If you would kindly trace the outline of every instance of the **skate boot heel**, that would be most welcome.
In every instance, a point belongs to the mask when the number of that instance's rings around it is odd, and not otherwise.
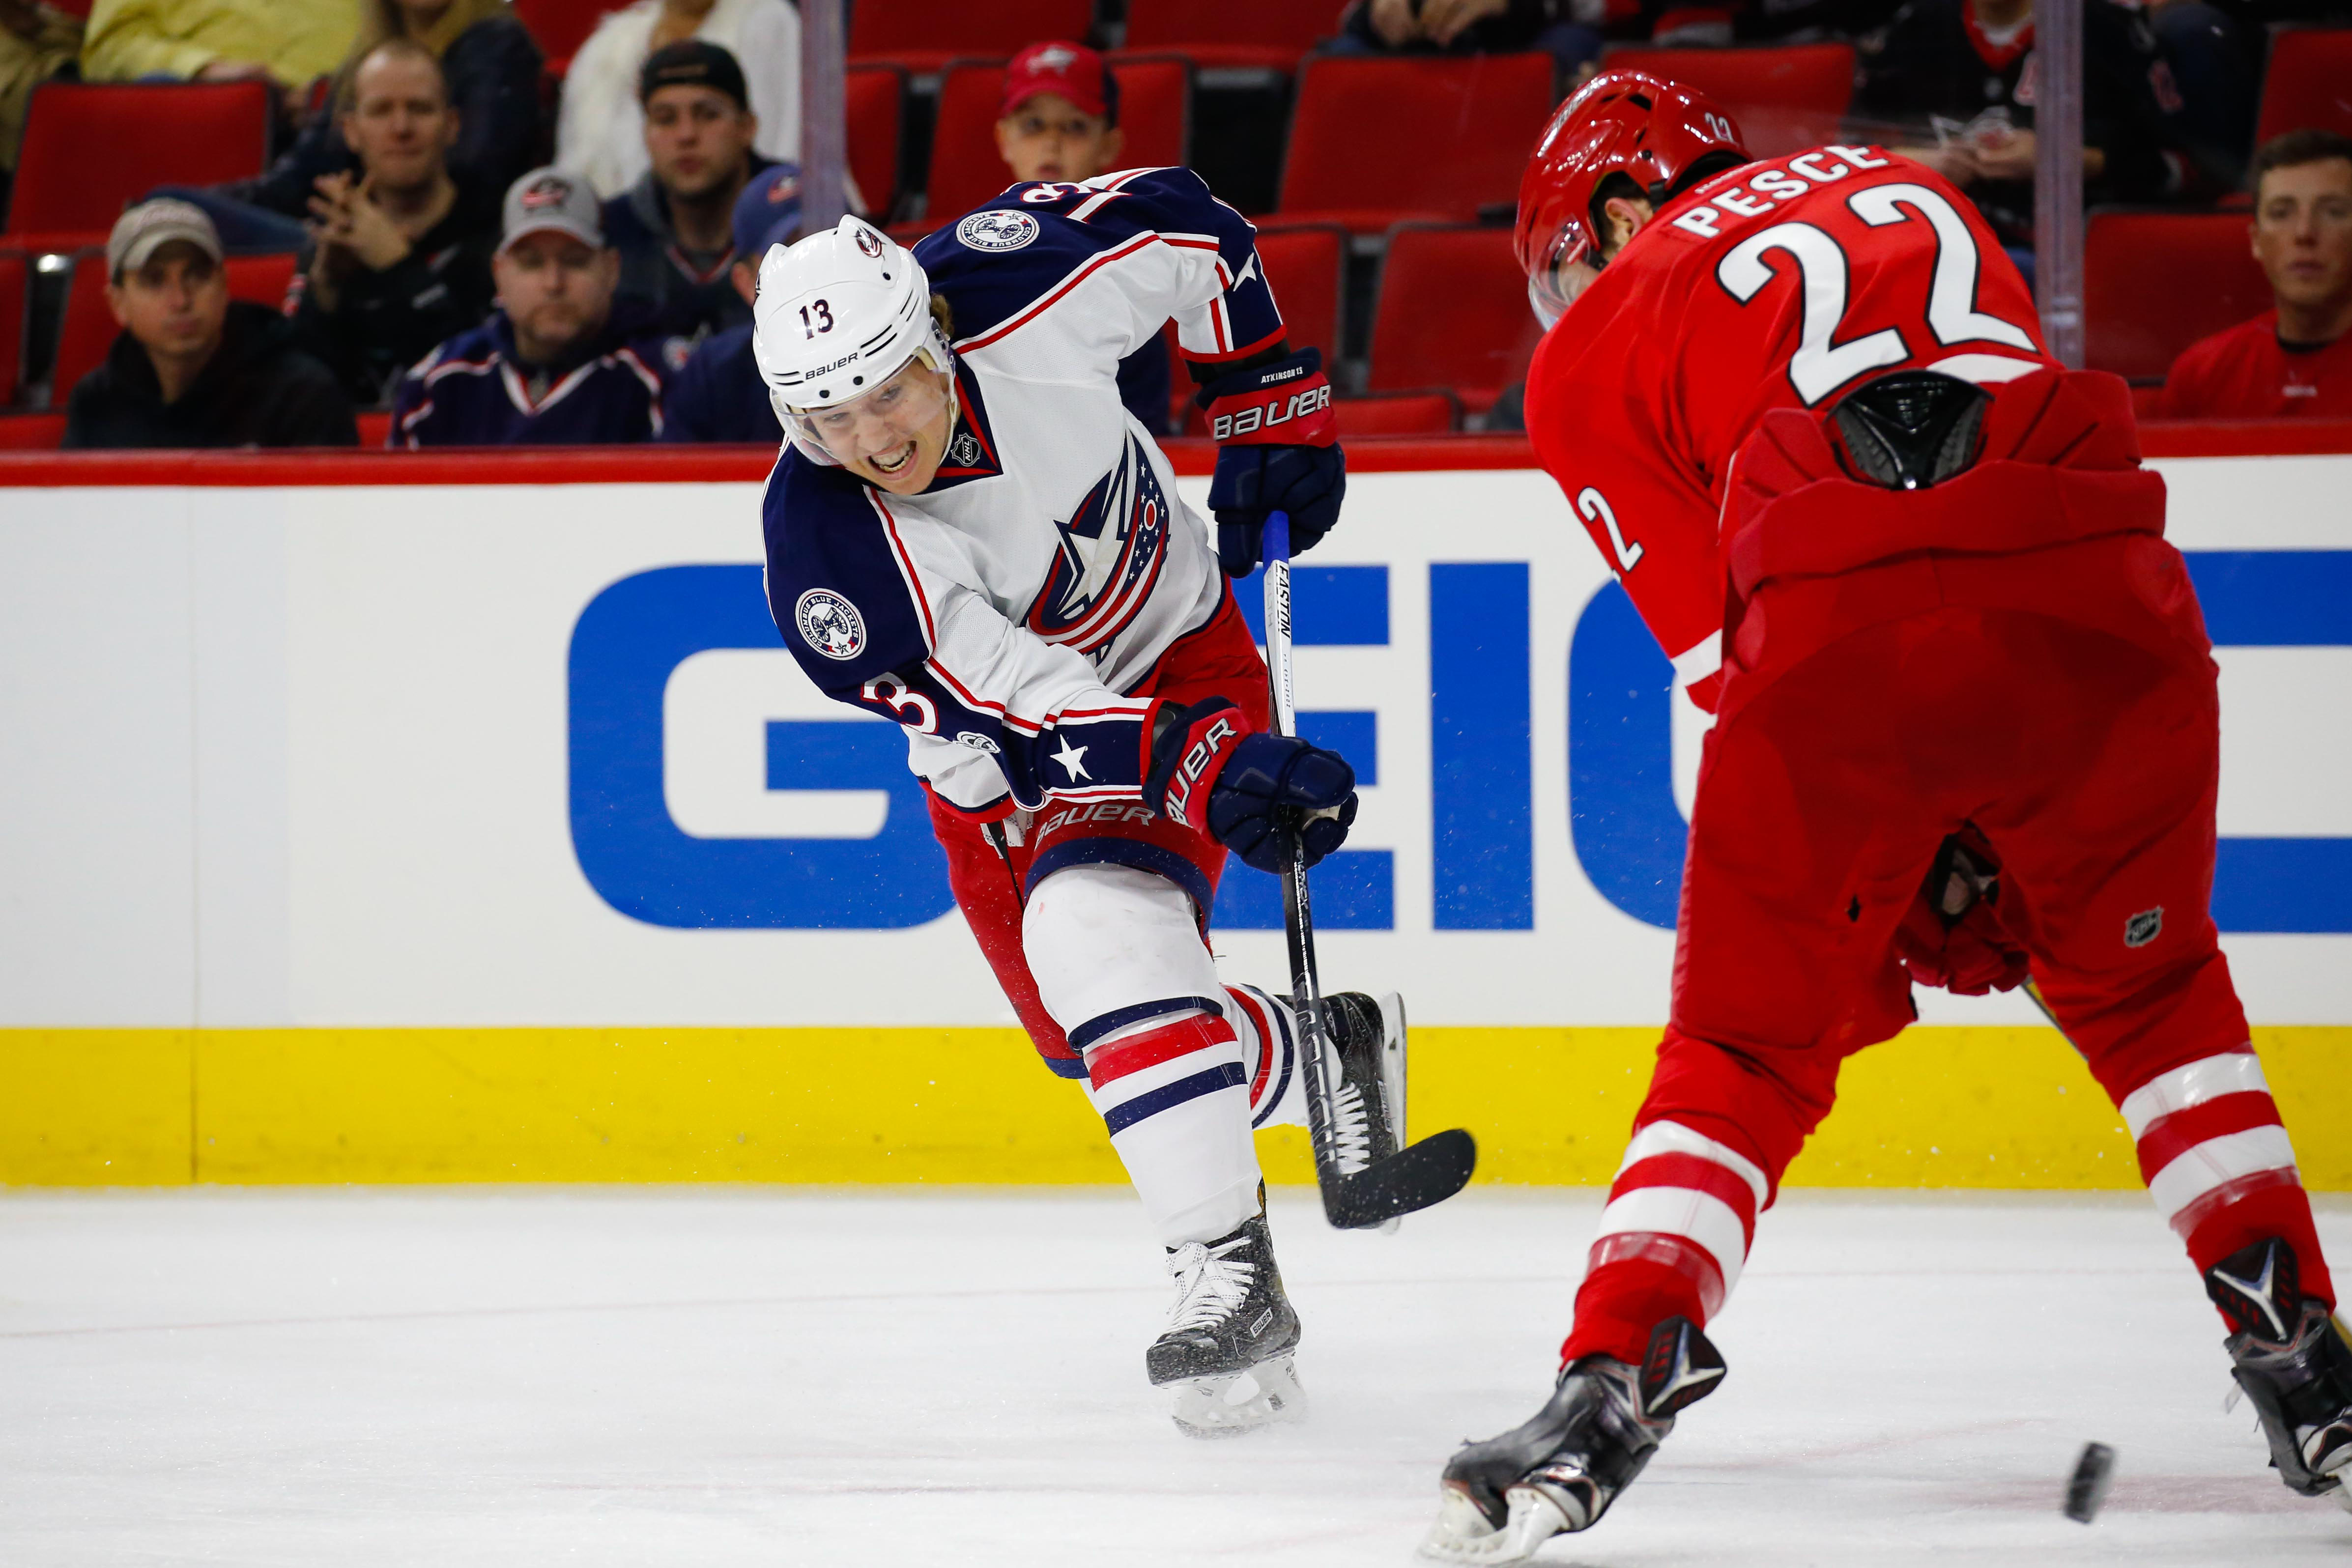
[[[2246,1247],[2207,1271],[2207,1291],[2234,1331],[2224,1342],[2235,1380],[2257,1413],[2273,1465],[2286,1487],[2303,1496],[2329,1496],[2352,1512],[2352,1491],[2344,1482],[2352,1467],[2352,1344],[2323,1302],[2303,1296],[2294,1250],[2282,1239],[2273,1239]]]

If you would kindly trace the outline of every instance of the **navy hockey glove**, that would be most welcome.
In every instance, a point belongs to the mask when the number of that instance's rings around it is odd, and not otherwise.
[[[1279,508],[1290,514],[1293,552],[1307,550],[1336,523],[1345,490],[1345,459],[1339,445],[1329,383],[1321,372],[1319,351],[1311,349],[1210,382],[1195,395],[1220,448],[1208,501],[1217,519],[1220,565],[1230,577],[1244,577],[1255,568],[1262,555],[1261,534],[1266,514]]]
[[[1298,739],[1247,729],[1236,706],[1214,696],[1185,709],[1170,706],[1155,715],[1154,742],[1142,800],[1154,812],[1175,817],[1222,842],[1248,864],[1269,873],[1280,872],[1281,841],[1295,832],[1300,839],[1305,864],[1311,867],[1344,842],[1358,809],[1353,770],[1339,755]]]

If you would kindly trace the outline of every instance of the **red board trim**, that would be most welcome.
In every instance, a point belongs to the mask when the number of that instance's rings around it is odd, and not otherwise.
[[[404,452],[0,452],[0,487],[116,486],[264,486],[638,484],[757,482],[765,478],[777,455],[769,446],[647,446]],[[2352,421],[2150,423],[2140,427],[2143,452],[2156,458],[2259,455],[2352,455]],[[1517,435],[1361,437],[1345,443],[1349,467],[1354,473],[1536,468],[1528,442]],[[1185,438],[1162,442],[1179,476],[1206,476],[1213,470],[1216,448],[1210,440]]]

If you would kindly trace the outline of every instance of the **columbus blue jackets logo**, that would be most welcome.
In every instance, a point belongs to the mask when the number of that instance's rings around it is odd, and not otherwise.
[[[1066,522],[1055,522],[1060,547],[1025,619],[1026,627],[1043,639],[1088,653],[1106,646],[1129,626],[1148,601],[1166,559],[1171,528],[1170,505],[1143,451],[1129,438],[1118,465],[1096,483]]]
[[[956,229],[957,239],[971,249],[991,252],[1006,252],[1020,249],[1031,244],[1041,231],[1037,218],[1026,213],[987,210],[971,214],[961,221]]]
[[[802,637],[812,648],[829,658],[845,661],[856,658],[866,647],[866,636],[859,612],[846,599],[824,590],[813,588],[801,595],[795,606],[795,620]]]

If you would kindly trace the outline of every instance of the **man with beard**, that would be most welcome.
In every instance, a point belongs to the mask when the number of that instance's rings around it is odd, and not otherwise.
[[[707,41],[688,38],[649,55],[640,75],[639,91],[650,169],[627,190],[604,204],[603,227],[620,259],[619,297],[645,304],[669,330],[696,338],[751,324],[751,312],[730,281],[730,267],[739,258],[731,233],[735,202],[752,178],[773,164],[752,149],[761,122],[751,110],[742,68],[730,50]]]

